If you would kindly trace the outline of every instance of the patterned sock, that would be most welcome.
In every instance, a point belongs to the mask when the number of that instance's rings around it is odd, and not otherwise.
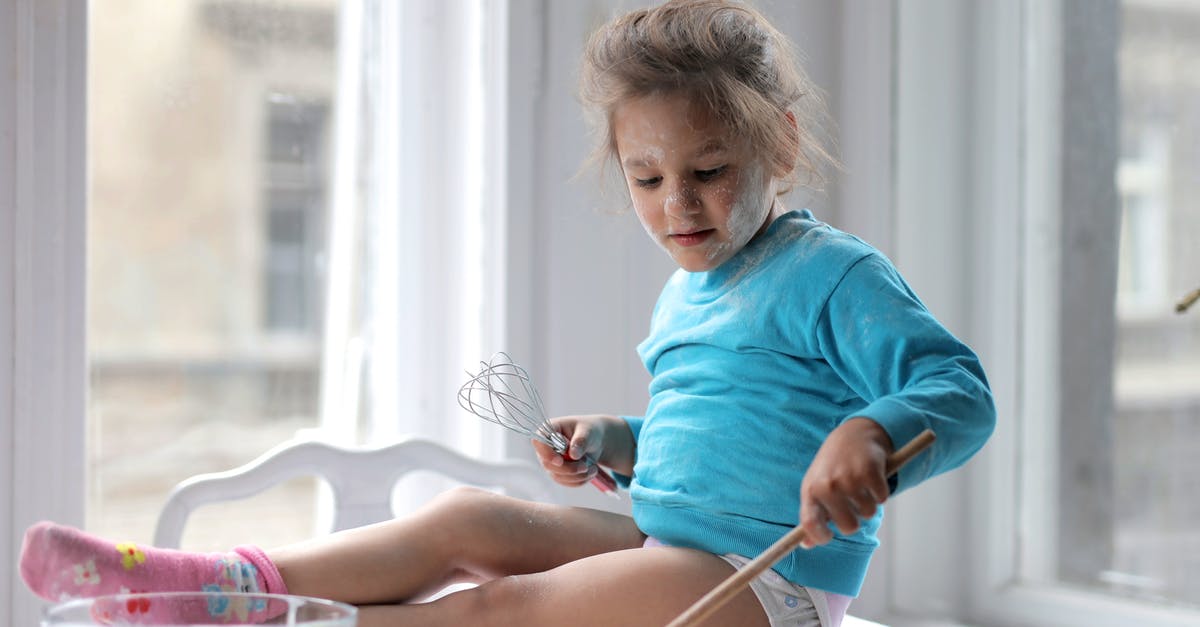
[[[39,522],[26,531],[20,562],[20,573],[29,588],[40,597],[49,601],[132,592],[253,592],[287,594],[286,587],[278,571],[262,550],[252,546],[240,546],[228,553],[199,553],[149,547],[127,542],[111,542],[80,530],[47,522]],[[216,597],[195,620],[210,620],[214,617],[226,620],[257,621],[270,617],[276,608],[267,608],[265,603],[251,606]],[[129,614],[146,614],[149,619],[157,616],[155,608],[144,600],[117,608]]]

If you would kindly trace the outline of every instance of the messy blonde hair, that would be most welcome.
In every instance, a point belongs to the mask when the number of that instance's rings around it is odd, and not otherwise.
[[[581,69],[580,96],[598,138],[589,163],[603,167],[618,160],[612,116],[619,105],[629,100],[659,94],[684,94],[695,101],[704,103],[735,137],[745,138],[770,171],[787,173],[781,177],[787,184],[798,182],[815,189],[824,182],[823,166],[838,166],[818,137],[826,114],[823,97],[798,64],[790,42],[758,12],[745,4],[719,0],[672,0],[657,7],[633,11],[618,17],[597,30],[587,43]],[[794,116],[795,126],[786,121],[788,112]]]

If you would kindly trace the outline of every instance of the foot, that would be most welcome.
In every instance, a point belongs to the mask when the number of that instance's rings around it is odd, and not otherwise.
[[[121,593],[185,591],[192,592],[265,592],[285,594],[287,589],[275,567],[259,548],[248,546],[238,547],[228,553],[200,553],[155,548],[128,542],[111,542],[78,529],[41,521],[29,528],[25,535],[20,562],[20,573],[29,588],[40,597],[50,601]],[[208,615],[196,618],[206,620],[221,613],[245,614],[268,609],[264,607],[246,607],[236,603],[215,603],[205,610]],[[142,603],[131,606],[133,612],[153,615],[155,609]]]

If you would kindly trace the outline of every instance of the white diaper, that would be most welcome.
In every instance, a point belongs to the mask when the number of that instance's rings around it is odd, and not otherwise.
[[[764,609],[772,627],[840,627],[844,615],[845,607],[841,612],[831,611],[826,592],[798,585],[788,581],[775,571],[768,569],[750,582],[750,586]],[[718,556],[739,570],[752,560],[748,558],[734,554]]]
[[[831,593],[798,585],[787,580],[774,570],[768,569],[750,582],[750,586],[764,609],[772,627],[840,627],[849,605],[850,597]],[[739,570],[752,560],[735,554],[726,554],[719,557]],[[643,548],[668,546],[656,538],[647,536]]]

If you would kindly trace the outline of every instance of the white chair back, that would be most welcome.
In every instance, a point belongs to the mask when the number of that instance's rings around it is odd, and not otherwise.
[[[431,440],[410,438],[386,446],[371,448],[346,448],[308,439],[292,440],[278,445],[249,463],[229,471],[197,475],[178,484],[169,495],[158,519],[154,537],[154,547],[178,548],[189,516],[201,505],[246,498],[291,479],[304,476],[316,476],[324,479],[331,488],[334,501],[333,532],[393,518],[391,502],[393,489],[401,478],[414,471],[429,471],[463,484],[499,490],[512,496],[555,503],[552,483],[541,469],[530,463],[484,461],[469,457]]]

